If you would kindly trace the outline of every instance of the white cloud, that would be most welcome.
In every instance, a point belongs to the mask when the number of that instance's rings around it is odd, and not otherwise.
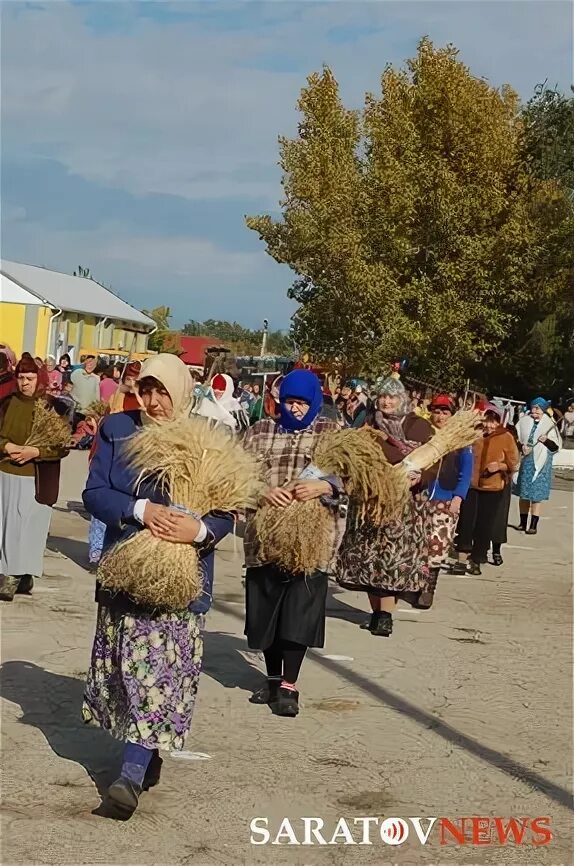
[[[276,165],[278,133],[292,134],[296,123],[295,104],[305,74],[254,68],[257,58],[286,56],[308,73],[329,61],[342,84],[344,99],[357,105],[366,89],[375,89],[386,61],[399,62],[413,52],[416,41],[426,32],[438,43],[454,41],[475,73],[500,84],[508,80],[527,95],[540,79],[567,85],[571,62],[571,5],[545,0],[539,3],[312,3],[297,16],[283,19],[291,4],[271,4],[265,17],[273,26],[227,31],[193,22],[162,23],[138,18],[128,32],[94,32],[87,28],[83,6],[56,3],[11,14],[10,4],[4,4],[2,77],[4,150],[25,157],[49,152],[72,172],[91,180],[135,193],[164,192],[194,199],[239,196],[275,204],[280,195]],[[330,28],[360,26],[379,27],[357,40],[335,45],[329,34]],[[262,166],[261,178],[253,177],[253,164]]]

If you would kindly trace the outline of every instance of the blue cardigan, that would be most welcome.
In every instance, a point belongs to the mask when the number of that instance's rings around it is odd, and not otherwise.
[[[111,414],[101,424],[86,486],[83,495],[83,501],[88,512],[106,525],[103,553],[115,544],[132,536],[144,528],[134,516],[134,507],[138,499],[148,499],[157,504],[169,504],[169,500],[165,493],[150,480],[137,483],[138,473],[130,466],[123,453],[123,445],[141,426],[140,411]],[[215,545],[233,529],[233,515],[219,512],[204,516],[203,521],[208,531],[206,540],[197,546],[203,567],[204,583],[202,595],[190,605],[189,610],[198,614],[208,612],[212,599]]]
[[[464,448],[445,458],[437,479],[429,484],[430,500],[449,501],[456,496],[464,500],[467,496],[471,481],[473,466],[473,453],[472,448]],[[451,466],[446,464],[452,462]]]

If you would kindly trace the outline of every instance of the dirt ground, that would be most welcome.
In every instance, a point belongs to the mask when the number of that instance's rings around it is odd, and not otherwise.
[[[562,866],[572,863],[571,763],[572,759],[572,598],[573,496],[568,490],[556,490],[545,509],[538,537],[525,537],[510,529],[503,568],[486,567],[481,578],[441,576],[435,606],[428,612],[401,610],[392,639],[375,638],[358,627],[366,607],[364,597],[332,588],[329,599],[326,647],[310,653],[301,674],[302,712],[296,720],[280,718],[246,700],[261,680],[261,658],[248,650],[244,639],[240,545],[227,538],[218,555],[215,604],[207,622],[205,662],[192,732],[183,758],[166,758],[161,786],[141,798],[139,811],[125,824],[98,816],[99,791],[116,776],[120,746],[102,732],[81,725],[80,708],[94,625],[93,577],[85,571],[87,523],[78,506],[85,473],[85,455],[73,454],[66,461],[60,502],[54,512],[44,575],[33,596],[2,605],[2,817],[1,860],[2,864],[198,864],[309,864],[544,864]],[[441,845],[438,830],[423,847],[412,829],[405,844],[390,846],[373,832],[373,845],[290,845],[250,844],[250,821],[265,816],[273,841],[283,818],[289,818],[298,841],[304,841],[302,817],[322,817],[329,841],[339,818],[346,818],[356,841],[362,841],[354,817],[381,817],[549,816],[554,839],[547,845]]]

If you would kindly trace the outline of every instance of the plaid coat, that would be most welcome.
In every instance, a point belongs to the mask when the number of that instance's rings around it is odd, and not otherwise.
[[[280,487],[299,477],[301,473],[312,461],[312,455],[319,436],[323,433],[339,430],[338,423],[320,416],[305,430],[293,432],[285,431],[280,425],[271,419],[261,420],[248,430],[244,439],[244,447],[256,456],[262,465],[264,478],[269,487]],[[321,563],[320,571],[333,572],[335,558],[345,530],[346,518],[346,499],[341,481],[333,476],[325,476],[334,489],[334,495],[321,497],[322,503],[329,508],[332,515],[333,525],[331,554],[328,562]],[[259,545],[254,526],[255,511],[248,511],[244,538],[245,560],[246,567],[256,567],[266,564],[259,557]]]

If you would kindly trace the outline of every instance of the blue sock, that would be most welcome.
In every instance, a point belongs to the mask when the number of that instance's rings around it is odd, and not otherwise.
[[[135,743],[127,742],[124,747],[122,762],[121,776],[129,780],[137,786],[142,787],[147,768],[153,756],[155,750],[149,749]]]

